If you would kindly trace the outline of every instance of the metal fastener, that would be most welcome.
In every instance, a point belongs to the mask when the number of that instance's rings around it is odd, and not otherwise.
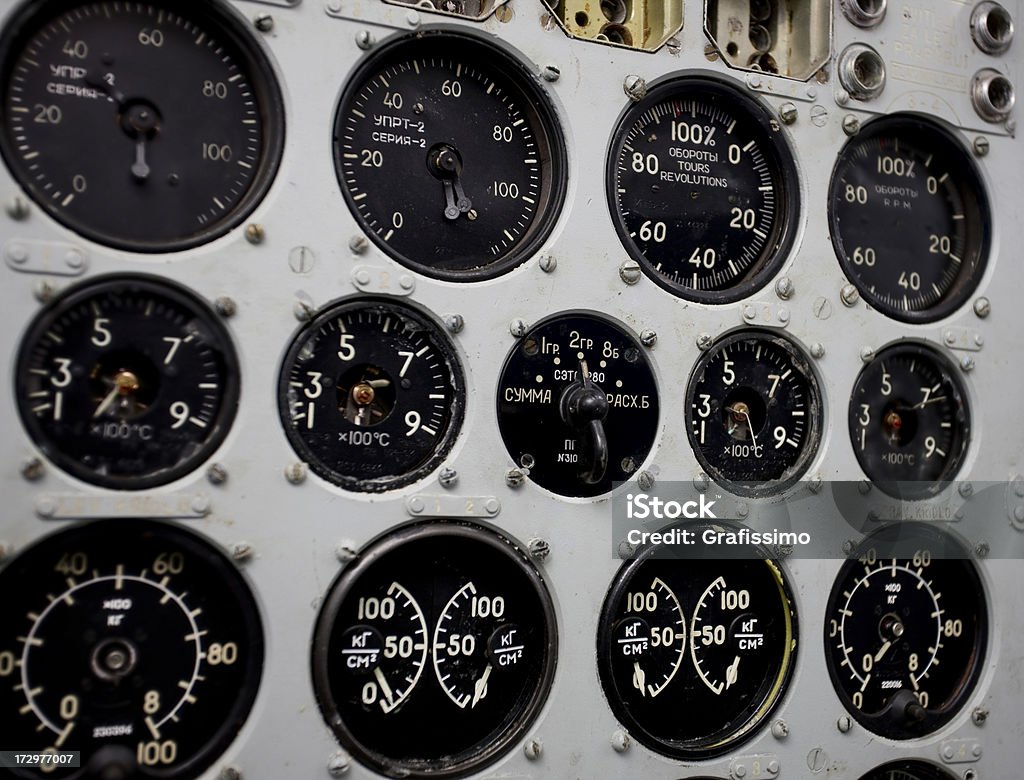
[[[67,267],[72,270],[78,270],[84,267],[85,263],[85,256],[82,251],[76,248],[71,248],[64,254],[64,262]]]
[[[349,239],[348,247],[353,254],[363,254],[368,247],[368,241],[365,236],[360,235],[356,235]]]
[[[241,770],[234,766],[229,765],[222,767],[218,775],[218,780],[241,780],[242,775]]]
[[[499,501],[495,498],[489,498],[484,505],[484,509],[489,515],[494,516],[500,512],[501,506]]]
[[[31,458],[24,463],[21,470],[22,476],[29,481],[38,481],[44,474],[45,468],[43,462],[37,458]]]
[[[641,269],[638,263],[633,260],[627,260],[622,263],[619,268],[619,275],[621,280],[628,285],[634,285],[638,283],[642,275]]]
[[[666,41],[665,45],[668,52],[672,55],[678,55],[681,50],[681,43],[678,38],[672,37]]]
[[[226,318],[234,316],[237,312],[237,305],[235,301],[228,296],[219,296],[214,302],[214,306],[217,313]]]
[[[519,318],[515,318],[510,322],[509,329],[511,335],[516,338],[521,338],[526,335],[528,329],[525,321]]]
[[[817,774],[823,771],[828,763],[828,757],[826,752],[820,747],[815,747],[809,753],[807,759],[807,765],[812,773]]]
[[[300,484],[304,482],[307,476],[307,467],[305,463],[299,462],[295,462],[287,466],[284,471],[285,476],[288,482],[294,485]]]
[[[776,281],[775,290],[778,297],[783,300],[787,300],[794,294],[794,285],[790,277],[786,276],[782,276]]]
[[[367,50],[373,47],[375,40],[373,34],[368,30],[358,30],[355,36],[356,45],[362,50]]]
[[[407,506],[411,514],[421,514],[425,509],[425,503],[423,499],[415,495],[408,500]]]
[[[453,487],[456,483],[458,479],[458,474],[454,469],[447,467],[441,469],[438,476],[438,480],[442,487],[449,488]]]
[[[655,483],[655,478],[649,471],[643,470],[637,476],[637,482],[640,489],[646,491],[652,489]]]
[[[950,760],[954,758],[955,754],[954,748],[950,745],[947,745],[942,748],[941,753],[942,757],[946,760]]]
[[[190,504],[192,511],[201,516],[209,514],[211,506],[210,500],[207,496],[199,494],[193,497]]]
[[[257,30],[265,33],[269,32],[273,29],[274,23],[273,17],[270,14],[262,13],[255,17],[254,21],[254,25]]]
[[[341,777],[349,771],[351,764],[351,757],[344,751],[339,750],[332,754],[328,761],[327,768],[328,773],[333,777]]]
[[[336,558],[342,563],[346,563],[354,559],[357,554],[357,547],[355,541],[348,539],[343,539],[337,543],[334,550]]]
[[[707,333],[702,333],[697,336],[696,345],[700,351],[706,351],[711,348],[713,341],[713,337]]]
[[[990,143],[986,136],[976,136],[972,143],[972,150],[977,157],[984,157],[990,152]]]
[[[709,486],[709,477],[704,473],[700,471],[694,478],[692,482],[694,488],[700,492],[703,492],[707,490]]]
[[[960,496],[966,499],[973,495],[974,491],[973,484],[969,482],[961,482],[958,487],[958,491]]]
[[[964,356],[960,361],[960,367],[963,372],[967,373],[975,369],[976,364],[974,358],[969,356]]]
[[[653,347],[657,341],[658,337],[656,331],[649,329],[644,329],[640,334],[640,339],[642,344],[647,347]]]
[[[226,468],[221,463],[215,463],[210,465],[207,471],[207,478],[210,483],[214,485],[222,485],[227,481],[228,475]]]
[[[464,318],[458,314],[452,313],[443,316],[443,321],[445,326],[448,331],[454,334],[460,333],[464,326]]]
[[[234,544],[231,552],[233,559],[239,562],[243,562],[249,560],[253,554],[253,547],[247,542],[242,541]]]
[[[246,239],[250,244],[257,245],[262,243],[265,239],[265,230],[262,225],[256,223],[252,223],[246,226],[244,233]]]
[[[509,23],[514,18],[513,10],[510,5],[506,4],[498,7],[495,13],[495,18],[502,23]]]
[[[842,715],[837,721],[837,726],[838,730],[842,733],[848,733],[852,728],[852,721],[850,717],[846,715]]]
[[[10,261],[18,265],[23,264],[29,260],[30,254],[28,247],[21,243],[13,243],[8,246],[6,253]]]
[[[539,268],[546,273],[551,273],[557,268],[557,261],[555,257],[551,255],[542,255],[539,260]]]
[[[798,116],[798,111],[796,105],[788,102],[779,107],[779,115],[782,122],[787,125],[793,124],[796,120]]]
[[[534,537],[529,539],[527,545],[530,556],[538,560],[544,560],[549,556],[551,549],[550,544],[546,539],[539,537]]]
[[[560,77],[560,69],[556,66],[548,64],[541,70],[541,75],[544,80],[548,82],[556,82]]]
[[[518,468],[514,467],[507,470],[505,476],[505,481],[507,486],[514,489],[521,487],[524,482],[525,482],[526,476],[523,471]]]
[[[399,277],[399,287],[403,290],[408,292],[413,290],[415,286],[415,280],[413,276],[406,274],[404,274]]]
[[[33,293],[35,298],[41,303],[48,303],[57,292],[56,286],[51,282],[45,279],[40,281],[34,286]]]
[[[15,196],[9,200],[5,206],[5,211],[10,218],[19,221],[24,220],[29,216],[30,210],[28,201],[24,198],[20,196]]]
[[[841,299],[844,305],[848,307],[852,307],[856,305],[859,299],[859,293],[856,287],[852,284],[848,284],[843,286],[840,292]]]
[[[991,312],[991,305],[989,299],[986,297],[980,297],[975,300],[973,307],[975,314],[980,318],[987,318]]]
[[[524,746],[524,754],[528,760],[536,760],[540,758],[543,750],[542,741],[535,739],[531,739],[526,742]]]
[[[860,356],[863,362],[867,363],[872,361],[875,353],[873,348],[869,346],[864,346],[860,352]]]
[[[985,723],[989,715],[989,711],[985,708],[980,706],[973,709],[971,718],[974,724],[979,726]]]
[[[771,729],[772,736],[779,740],[784,739],[789,736],[789,729],[788,725],[785,721],[780,719],[774,722]]]
[[[974,551],[975,555],[980,559],[986,558],[990,553],[990,545],[986,542],[980,542],[975,546]]]
[[[808,481],[807,486],[810,492],[816,495],[822,492],[824,485],[822,477],[820,475],[816,475]]]
[[[624,753],[630,748],[631,740],[627,732],[621,729],[619,729],[612,733],[610,741],[613,749],[619,753]]]
[[[824,345],[819,342],[815,342],[810,345],[810,353],[814,358],[818,359],[822,358],[825,354],[825,349]]]
[[[845,556],[851,555],[854,551],[856,547],[855,543],[851,540],[845,540],[842,544],[842,550]]]
[[[647,83],[642,77],[635,75],[627,75],[624,80],[623,85],[624,92],[632,101],[637,102],[643,99],[647,93]]]
[[[749,514],[749,505],[745,502],[738,502],[736,509],[736,513],[739,518],[746,518]]]
[[[847,114],[842,121],[842,127],[845,133],[849,136],[853,136],[859,133],[860,129],[860,121],[855,115]]]
[[[419,26],[421,22],[421,18],[419,13],[415,11],[409,11],[406,15],[406,22],[410,27],[415,28]]]

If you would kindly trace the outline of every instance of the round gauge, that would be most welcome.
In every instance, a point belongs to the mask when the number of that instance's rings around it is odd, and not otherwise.
[[[673,758],[696,760],[722,755],[747,738],[765,721],[781,698],[792,670],[796,652],[797,622],[790,589],[777,563],[754,556],[768,554],[759,548],[751,548],[751,558],[723,560],[666,558],[649,546],[621,568],[605,600],[598,630],[598,661],[602,685],[613,711],[634,738],[654,751]]]
[[[969,440],[970,421],[965,392],[954,367],[934,349],[919,344],[905,343],[885,347],[860,374],[851,395],[849,411],[849,427],[855,453],[867,477],[884,492],[898,498],[923,498],[938,492],[947,481],[955,477],[965,456]]]
[[[966,551],[958,543],[935,528],[923,524],[905,522],[891,526],[866,539],[843,566],[830,593],[826,616],[825,647],[830,677],[843,704],[866,729],[889,739],[912,739],[932,733],[950,721],[966,703],[981,672],[987,644],[988,620],[983,584]]]
[[[937,765],[923,761],[913,760],[903,760],[887,763],[877,767],[861,777],[860,780],[956,780],[956,777]]]
[[[817,449],[822,430],[822,406],[817,381],[808,361],[793,343],[778,335],[757,331],[741,331],[723,338],[700,358],[689,380],[685,404],[688,435],[700,464],[714,480],[737,494],[751,496],[777,492],[794,483],[807,469]]]
[[[284,122],[281,96],[263,51],[242,28],[240,19],[221,2],[196,3],[180,0],[127,3],[59,0],[46,3],[24,3],[5,29],[0,86],[3,117],[0,150],[18,180],[43,209],[71,229],[102,244],[142,252],[175,251],[205,242],[230,230],[249,214],[264,194],[275,174],[283,143]]]
[[[367,546],[332,584],[317,622],[312,655],[314,685],[322,713],[341,743],[360,761],[392,777],[448,777],[474,771],[494,762],[520,739],[546,701],[557,656],[557,634],[552,604],[542,577],[515,543],[489,529],[453,521],[439,521],[397,529]]]
[[[625,248],[655,282],[679,297],[710,303],[723,303],[740,299],[763,286],[781,266],[792,243],[798,219],[797,173],[789,146],[777,120],[759,103],[738,89],[711,78],[687,77],[660,83],[626,112],[611,143],[607,173],[607,190],[613,220]]]
[[[521,63],[490,43],[455,31],[429,31],[386,43],[351,76],[337,112],[334,131],[335,164],[343,195],[362,229],[390,256],[412,269],[429,276],[456,281],[475,280],[499,275],[530,257],[549,234],[564,197],[566,171],[565,150],[552,107],[532,75]]]
[[[170,482],[194,470],[221,444],[235,416],[239,394],[238,362],[228,332],[208,306],[189,291],[165,280],[138,276],[102,277],[73,288],[47,306],[31,323],[19,349],[15,373],[15,393],[21,418],[35,445],[58,466],[81,480],[114,489],[143,489]]]
[[[432,472],[450,450],[462,423],[465,395],[463,372],[453,349],[438,325],[411,307],[389,301],[362,298],[345,301],[328,308],[299,332],[287,353],[279,380],[279,412],[289,440],[296,452],[321,477],[350,491],[379,492],[409,484]]]
[[[990,209],[981,178],[967,151],[946,129],[931,121],[912,115],[895,115],[870,121],[842,150],[832,175],[829,198],[829,218],[832,241],[846,275],[868,303],[890,317],[907,322],[931,322],[951,314],[973,293],[984,271],[990,240]]]
[[[506,360],[499,380],[497,406],[499,429],[508,452],[539,486],[564,496],[587,497],[609,492],[615,482],[629,480],[648,456],[658,429],[659,410],[657,389],[651,365],[635,337],[619,325],[593,314],[561,314],[537,325],[519,341]]]
[[[263,636],[260,618],[251,593],[234,565],[214,547],[177,525],[134,519],[79,523],[46,537],[0,570],[0,696],[5,739],[25,750],[81,751],[81,769],[56,768],[51,775],[63,778],[106,777],[195,778],[214,762],[234,738],[249,713],[263,672]],[[37,770],[25,771],[17,776],[38,777]]]

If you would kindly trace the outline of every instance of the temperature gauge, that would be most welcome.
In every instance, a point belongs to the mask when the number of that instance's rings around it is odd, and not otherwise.
[[[593,314],[564,314],[546,320],[526,334],[505,361],[498,387],[498,418],[500,433],[510,454],[538,485],[564,496],[593,496],[610,491],[614,482],[628,480],[643,463],[651,449],[657,431],[659,412],[657,389],[652,369],[641,345],[623,327]]]
[[[440,521],[397,530],[369,545],[332,585],[317,623],[313,649],[314,684],[323,714],[343,745],[373,769],[402,777],[446,777],[473,771],[492,763],[520,738],[546,699],[557,656],[556,629],[551,601],[541,576],[515,543],[491,531],[471,525]]]

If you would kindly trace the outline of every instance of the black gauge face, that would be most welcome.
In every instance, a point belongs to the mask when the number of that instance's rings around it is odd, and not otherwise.
[[[598,660],[603,688],[614,712],[632,736],[652,750],[677,759],[702,759],[722,754],[751,735],[767,717],[782,696],[795,659],[797,625],[790,590],[778,566],[771,560],[669,560],[643,555],[621,568],[604,603],[598,634]]]
[[[688,384],[685,409],[688,435],[699,462],[715,481],[742,495],[758,495],[780,491],[797,480],[805,472],[817,449],[822,427],[822,407],[817,383],[808,361],[792,343],[782,337],[758,331],[744,331],[728,336],[717,343],[698,361]]]
[[[43,310],[31,324],[19,348],[15,378],[15,392],[22,421],[36,445],[55,464],[81,480],[116,489],[140,489],[168,483],[195,469],[220,445],[237,411],[239,390],[238,363],[228,333],[208,306],[185,289],[163,280],[135,276],[101,278],[73,289]]]
[[[44,209],[73,230],[102,244],[144,252],[170,251],[196,245],[224,233],[244,218],[261,198],[276,171],[283,140],[283,108],[267,59],[221,3],[192,3],[179,0],[134,3],[61,1],[53,3],[26,3],[16,22],[9,24],[2,69],[3,155],[22,185]]]
[[[195,778],[214,762],[236,735],[252,706],[262,673],[263,641],[261,622],[250,591],[232,563],[209,544],[175,525],[132,519],[77,524],[43,539],[0,570],[0,701],[4,739],[24,750],[81,751],[81,769],[56,769],[51,776],[63,778],[106,777]],[[38,771],[21,773],[23,777],[38,777]]]
[[[626,113],[612,141],[607,174],[608,197],[615,225],[627,250],[654,281],[678,296],[718,304],[739,299],[764,285],[783,262],[793,237],[798,212],[797,174],[790,150],[778,123],[763,106],[736,89],[710,78],[685,78],[660,84]]]
[[[322,713],[341,742],[361,761],[392,777],[444,777],[464,774],[493,762],[521,737],[545,701],[557,658],[557,636],[551,600],[539,573],[512,542],[484,528],[443,521],[398,530],[373,543],[350,564],[332,586],[318,620],[313,647],[313,678]]]
[[[897,345],[883,349],[860,374],[854,387],[849,408],[850,435],[857,458],[869,479],[887,494],[905,498],[923,498],[938,492],[959,470],[969,443],[969,414],[964,391],[955,370],[945,358],[929,347],[915,344]]]
[[[301,330],[287,353],[280,378],[279,412],[289,440],[297,452],[318,475],[348,490],[375,492],[396,488],[416,480],[433,470],[450,450],[461,424],[465,400],[463,373],[452,348],[438,326],[409,306],[370,299],[355,299],[332,306]]]
[[[983,273],[989,247],[990,213],[986,192],[969,154],[955,138],[937,124],[912,116],[894,116],[871,121],[844,147],[831,177],[829,215],[832,242],[845,272],[869,304],[893,318],[908,322],[931,322],[954,312],[974,291]]]
[[[880,766],[863,775],[859,780],[956,780],[955,776],[938,766],[921,761],[911,760],[891,762]]]
[[[353,75],[336,114],[334,147],[337,175],[346,201],[366,233],[390,256],[422,274],[450,280],[473,280],[495,276],[526,260],[547,236],[562,202],[566,167],[563,143],[550,104],[522,65],[498,48],[467,35],[436,31],[386,44]]]
[[[499,428],[508,452],[536,484],[561,495],[575,497],[595,496],[610,491],[615,482],[628,480],[642,464],[651,450],[658,427],[659,409],[656,382],[644,349],[623,327],[594,315],[567,313],[545,321],[526,334],[507,358],[499,380],[497,404]]]
[[[932,527],[906,522],[884,530],[865,541],[843,567],[832,589],[826,614],[825,647],[830,676],[842,702],[866,729],[890,739],[911,739],[930,734],[949,722],[967,701],[980,673],[987,645],[988,621],[984,589],[976,570],[959,544]],[[898,540],[898,553],[891,552]]]

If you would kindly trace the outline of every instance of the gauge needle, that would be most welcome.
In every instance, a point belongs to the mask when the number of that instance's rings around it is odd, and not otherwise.
[[[727,407],[727,411],[734,415],[742,415],[746,423],[751,437],[751,441],[754,447],[757,448],[756,438],[748,411],[744,409],[736,407]]]
[[[734,661],[726,670],[726,690],[738,681],[738,668],[741,658],[737,655]]]
[[[120,387],[116,382],[113,388],[104,398],[93,414],[94,418],[100,417],[111,405],[121,391]]]
[[[892,642],[887,640],[882,646],[874,658],[874,662],[879,662],[891,646]]]
[[[393,707],[394,703],[393,698],[393,693],[380,667],[379,666],[374,668],[374,675],[388,704]]]
[[[646,675],[639,663],[639,661],[634,661],[634,673],[632,682],[634,687],[639,690],[642,696],[646,695],[645,686]]]
[[[139,137],[136,142],[136,153],[135,160],[131,167],[131,174],[139,181],[144,181],[149,177],[150,169],[146,161],[146,141],[145,137]]]
[[[474,685],[474,696],[470,707],[475,707],[480,700],[486,696],[487,692],[487,683],[492,670],[492,666],[488,663],[481,677],[477,679]]]
[[[930,404],[946,400],[946,396],[940,396],[938,397],[929,398],[920,402],[911,408],[913,410],[919,409]]]

